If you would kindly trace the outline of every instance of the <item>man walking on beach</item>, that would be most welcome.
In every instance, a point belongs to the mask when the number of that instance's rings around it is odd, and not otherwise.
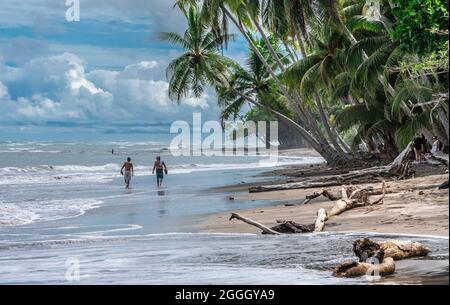
[[[152,174],[154,174],[156,169],[157,185],[159,188],[162,184],[163,178],[164,178],[164,174],[167,174],[168,172],[166,165],[162,160],[161,162],[161,157],[157,155],[152,172]]]
[[[131,178],[133,175],[134,177],[134,168],[132,162],[131,164],[131,159],[132,158],[128,157],[126,162],[123,165],[121,169],[121,173],[124,177],[124,178],[126,189],[129,189]]]

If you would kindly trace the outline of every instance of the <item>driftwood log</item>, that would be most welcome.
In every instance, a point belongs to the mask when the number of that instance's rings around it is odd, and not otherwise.
[[[423,257],[429,255],[429,250],[421,244],[416,242],[408,241],[402,241],[392,240],[377,242],[372,241],[368,238],[362,238],[357,240],[353,244],[353,250],[355,254],[359,259],[360,262],[365,262],[368,258],[373,257],[381,248],[384,252],[384,257],[390,257],[395,260],[399,260],[417,257]]]
[[[437,153],[433,155],[433,159],[434,158],[442,163],[447,166],[449,166],[449,155],[442,152],[437,152]]]
[[[325,209],[319,209],[317,213],[317,216],[315,224],[315,232],[322,232],[324,229],[326,220],[328,219],[327,213]]]
[[[250,187],[249,190],[250,193],[264,192],[284,190],[316,188],[324,188],[334,186],[338,186],[346,184],[358,184],[371,183],[384,180],[390,177],[395,177],[398,176],[389,172],[390,168],[389,166],[381,166],[383,167],[378,167],[355,171],[352,171],[346,174],[335,176],[327,176],[305,180],[305,181],[280,184],[269,185]]]
[[[368,238],[362,238],[357,240],[353,244],[353,251],[360,261],[346,261],[338,265],[333,271],[333,276],[342,277],[357,277],[367,275],[374,275],[385,276],[395,272],[395,263],[394,261],[403,259],[426,256],[429,254],[429,250],[418,242],[389,240],[389,241],[374,242]]]
[[[322,208],[318,210],[316,219],[314,224],[305,225],[296,223],[292,221],[277,221],[278,225],[270,228],[249,218],[248,218],[236,213],[231,214],[230,220],[237,219],[262,230],[263,234],[304,233],[317,232],[321,232],[324,230],[326,221],[331,217],[338,215],[350,209],[358,207],[376,205],[382,203],[386,193],[386,185],[383,180],[380,192],[375,192],[373,187],[357,188],[359,187],[342,187],[340,199],[336,201],[332,208],[328,211]],[[373,201],[368,198],[375,193],[382,193],[381,197]],[[333,198],[339,198],[336,194]],[[322,195],[325,192],[321,192]]]
[[[381,197],[372,202],[369,199],[370,194],[369,192],[369,188],[360,189],[356,187],[350,188],[342,187],[341,191],[341,195],[342,199],[338,200],[331,209],[327,213],[328,217],[339,215],[345,211],[353,208],[380,204],[383,200],[386,194],[386,185],[383,180],[381,191],[382,194]],[[351,192],[350,195],[347,193]]]
[[[376,205],[382,203],[385,197],[386,193],[386,185],[383,180],[381,190],[381,196],[373,201],[372,202],[369,198],[373,192],[373,188],[371,187],[360,188],[356,187],[347,187],[343,186],[341,189],[341,199],[337,200],[333,206],[328,212],[323,209],[319,210],[318,215],[316,222],[315,232],[320,232],[324,230],[325,226],[325,221],[331,217],[339,215],[348,210],[359,207]]]
[[[291,221],[277,220],[277,225],[270,228],[273,230],[280,233],[290,234],[301,233],[309,233],[313,232],[315,227],[314,224],[306,225],[299,224],[295,222]],[[265,234],[264,231],[263,234]]]
[[[319,198],[317,197],[323,196],[327,198],[331,201],[334,201],[342,198],[340,192],[334,192],[330,190],[326,189],[324,189],[319,192],[316,192],[310,195],[307,195],[303,201],[299,204],[297,205],[302,205],[307,204],[314,199]],[[285,206],[294,206],[298,204],[296,204],[285,204]]]
[[[322,188],[347,184],[357,184],[372,183],[378,181],[386,180],[388,178],[402,179],[411,175],[410,170],[411,161],[410,157],[413,147],[412,141],[396,158],[392,163],[386,166],[380,166],[357,170],[350,171],[347,173],[339,175],[332,175],[309,179],[303,181],[261,186],[250,187],[249,190],[250,193],[297,189],[318,188]],[[443,161],[447,160],[448,165],[448,155],[438,157],[444,160]],[[310,201],[305,200],[304,204]]]
[[[373,276],[385,276],[393,274],[395,271],[395,263],[393,259],[387,256],[380,264],[373,264],[364,262],[360,262],[348,261],[342,263],[334,269],[332,275],[336,277],[345,277],[350,278],[350,277]]]
[[[241,215],[236,213],[232,213],[230,218],[229,220],[237,219],[242,221],[248,224],[256,227],[260,229],[266,234],[271,234],[276,235],[281,234],[281,233],[274,230],[253,220],[249,218],[247,218]]]

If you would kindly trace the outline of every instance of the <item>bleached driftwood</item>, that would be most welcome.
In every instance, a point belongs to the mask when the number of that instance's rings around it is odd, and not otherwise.
[[[364,262],[369,258],[375,256],[377,252],[381,249],[384,251],[384,257],[390,257],[396,260],[400,260],[410,258],[427,256],[429,254],[429,250],[421,244],[416,242],[408,241],[391,240],[385,241],[375,242],[368,238],[362,238],[357,240],[353,244],[353,250],[356,256],[359,258],[360,262]]]
[[[432,156],[434,157],[432,158],[436,159],[442,163],[447,166],[449,166],[449,155],[442,152],[438,152]]]
[[[353,244],[353,250],[355,254],[359,259],[359,262],[353,261],[347,261],[340,264],[333,270],[333,276],[340,277],[357,277],[367,275],[374,275],[385,276],[395,272],[395,261],[408,258],[427,256],[429,252],[429,250],[418,242],[392,240],[388,241],[375,242],[367,238],[362,238],[357,240]]]
[[[338,215],[350,209],[358,207],[380,204],[384,199],[386,192],[386,185],[383,180],[381,190],[382,196],[373,201],[370,201],[369,196],[375,192],[372,186],[368,186],[363,188],[353,187],[347,187],[343,186],[341,189],[341,199],[337,200],[331,209],[327,212],[324,208],[318,210],[316,219],[314,225],[314,232],[322,232],[325,227],[325,223],[330,217]],[[277,221],[278,225],[274,227],[269,228],[251,219],[247,218],[235,213],[232,213],[230,219],[238,219],[244,222],[259,228],[266,234],[295,233],[307,233],[312,231],[312,225],[304,225],[289,221]],[[336,194],[331,198],[337,198]]]
[[[386,276],[395,273],[395,263],[393,259],[389,257],[386,257],[381,264],[374,264],[362,262],[349,261],[339,264],[333,271],[332,275],[336,277],[348,277],[346,278],[355,277],[359,277],[367,275],[372,276],[376,275],[379,276]]]
[[[264,192],[296,189],[319,188],[324,188],[333,186],[337,186],[345,184],[357,184],[372,183],[377,181],[385,180],[385,178],[394,177],[398,177],[399,176],[388,171],[392,168],[389,166],[383,166],[377,167],[354,171],[342,175],[326,176],[318,178],[310,179],[304,181],[270,185],[258,186],[249,188],[250,193]]]
[[[392,163],[386,166],[380,166],[350,171],[347,174],[326,176],[309,179],[302,181],[271,185],[257,186],[248,188],[250,193],[275,191],[282,190],[302,189],[313,188],[321,188],[346,184],[357,184],[370,183],[379,180],[384,180],[387,178],[404,178],[410,176],[410,171],[409,171],[411,163],[409,156],[413,148],[413,143],[411,142],[395,159]],[[448,165],[448,155],[438,157],[444,160],[446,160]],[[304,203],[310,202],[307,197]]]
[[[429,255],[429,250],[419,243],[410,241],[402,241],[390,240],[388,241],[379,242],[380,247],[385,250],[385,257],[391,257],[395,260],[399,260],[417,257],[423,257]]]
[[[322,232],[324,229],[326,220],[328,219],[326,210],[322,208],[323,209],[319,209],[317,213],[317,217],[315,223],[315,227],[314,232]]]
[[[230,218],[229,220],[237,219],[242,221],[248,224],[256,227],[260,229],[265,233],[268,234],[277,235],[282,234],[278,232],[273,230],[272,229],[253,220],[249,218],[247,218],[236,213],[232,213]]]
[[[393,174],[398,175],[404,175],[406,166],[407,167],[409,167],[409,156],[412,151],[413,147],[413,142],[410,142],[408,145],[396,158],[388,167],[388,171]]]
[[[369,199],[369,193],[367,188],[360,189],[355,187],[349,196],[348,193],[349,189],[343,186],[341,190],[341,199],[336,201],[334,205],[327,213],[328,217],[339,215],[345,211],[353,208],[372,205],[380,204],[383,200],[386,194],[386,185],[384,181],[382,183],[382,196],[374,201],[372,203]]]

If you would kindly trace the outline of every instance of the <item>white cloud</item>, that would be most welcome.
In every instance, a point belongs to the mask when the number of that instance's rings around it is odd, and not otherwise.
[[[0,101],[9,99],[9,94],[8,89],[0,80]]]
[[[0,74],[0,100],[9,111],[0,114],[0,121],[11,120],[26,122],[57,120],[78,121],[114,121],[137,122],[168,121],[174,119],[191,117],[193,111],[205,110],[209,108],[210,97],[206,94],[201,98],[188,98],[179,106],[168,98],[168,85],[166,81],[157,79],[156,75],[160,74],[164,66],[156,61],[141,61],[127,66],[120,71],[98,70],[86,72],[86,63],[75,54],[65,53],[60,55],[36,58],[17,68],[13,68],[0,64],[0,71],[8,71],[12,73]]]
[[[19,98],[17,101],[17,112],[22,118],[26,118],[57,119],[66,119],[68,118],[79,119],[81,114],[76,111],[67,110],[62,107],[61,103],[52,100],[48,98],[44,98],[40,96],[34,96],[31,100],[24,98]]]

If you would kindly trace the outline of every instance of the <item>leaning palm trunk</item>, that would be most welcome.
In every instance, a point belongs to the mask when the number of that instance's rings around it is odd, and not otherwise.
[[[323,109],[322,103],[319,95],[315,91],[314,95],[314,99],[317,106],[323,122],[327,133],[330,138],[337,149],[340,149],[342,152],[341,146],[346,153],[350,153],[351,149],[340,136],[337,131],[333,128],[331,128],[328,118]],[[302,56],[305,58],[307,57],[307,54],[304,42],[303,41],[300,28],[296,36],[299,45]],[[335,143],[336,138],[338,142]]]
[[[332,144],[336,150],[338,154],[344,155],[345,154],[338,142],[336,135],[334,135],[332,131],[328,120],[323,109],[322,103],[318,94],[314,92],[314,100],[318,109],[319,114],[325,130]],[[273,48],[269,40],[263,29],[256,19],[252,16],[252,20],[258,30],[258,31],[263,38],[268,49],[272,56],[276,61],[278,65],[282,72],[286,71],[284,64],[283,64]],[[302,49],[302,55],[306,57],[306,52],[302,43],[303,48]],[[300,97],[296,92],[296,98],[300,104]],[[318,130],[317,126],[312,127],[316,130]],[[318,133],[321,134],[319,130]]]
[[[324,145],[318,141],[303,127],[292,119],[281,113],[270,108],[267,110],[274,115],[280,120],[293,127],[300,132],[300,133],[305,139],[325,160],[331,164],[337,164],[340,160],[340,156],[333,150],[327,145]],[[268,108],[263,105],[252,98],[238,91],[233,89],[234,93],[242,97],[255,106],[261,108]]]
[[[443,125],[444,129],[445,129],[447,142],[448,142],[449,136],[449,121],[448,116],[442,108],[438,108],[437,113],[442,125]]]
[[[269,73],[280,89],[282,93],[287,99],[303,124],[310,129],[313,133],[316,132],[316,137],[318,134],[318,128],[312,124],[312,119],[307,117],[304,112],[299,109],[298,105],[289,93],[287,89],[278,78],[275,73],[250,38],[240,22],[235,18],[227,8],[223,6],[223,10],[227,17],[232,21],[242,34],[250,46],[269,72]],[[308,133],[304,133],[308,135],[304,138],[312,147],[331,165],[340,165],[348,163],[348,157],[339,154],[329,145],[327,141],[324,141],[323,137],[319,137],[319,141],[315,141],[313,137]],[[300,130],[304,130],[304,128],[299,129],[300,124],[292,125]]]

